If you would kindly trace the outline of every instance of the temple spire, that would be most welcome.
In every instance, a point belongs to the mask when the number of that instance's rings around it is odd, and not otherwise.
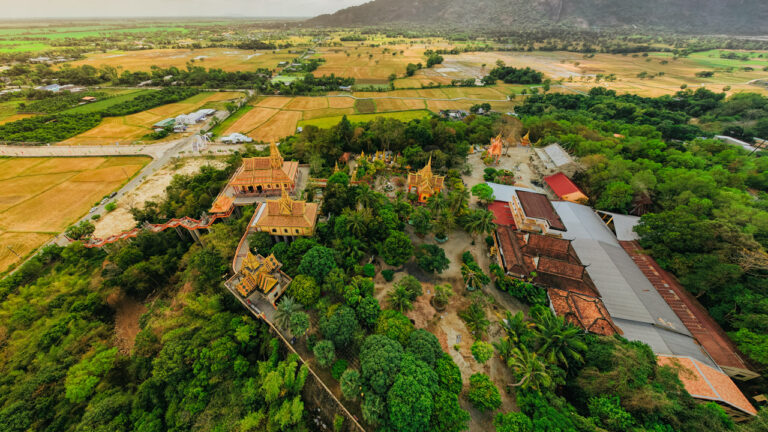
[[[276,141],[271,141],[270,146],[270,165],[272,169],[279,169],[283,167],[284,160],[279,151],[275,142]]]
[[[282,191],[282,195],[279,200],[280,212],[284,215],[288,215],[292,214],[293,210],[293,201],[288,194],[284,187],[281,186]]]
[[[530,144],[530,129],[526,134],[521,140],[521,145],[524,146],[529,146]]]

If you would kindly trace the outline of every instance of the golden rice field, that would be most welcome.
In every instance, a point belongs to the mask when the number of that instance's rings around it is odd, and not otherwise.
[[[169,104],[131,115],[120,117],[105,117],[98,126],[83,133],[59,143],[59,145],[107,145],[116,143],[129,144],[152,132],[152,125],[162,120],[186,113],[192,112],[204,107],[216,107],[224,101],[232,100],[242,97],[242,93],[234,92],[204,92],[177,103]]]
[[[8,158],[0,160],[0,272],[4,271],[40,246],[83,216],[93,204],[121,186],[140,171],[151,159],[144,157],[96,157],[92,158]]]
[[[399,90],[387,92],[354,92],[354,97],[350,97],[348,93],[316,97],[298,97],[268,96],[252,102],[252,108],[223,130],[221,135],[228,135],[236,132],[245,134],[258,141],[279,140],[294,133],[299,125],[310,120],[337,119],[344,115],[357,115],[364,114],[357,109],[356,100],[371,99],[375,108],[374,114],[384,114],[418,112],[418,116],[402,117],[415,118],[423,115],[426,109],[436,113],[445,109],[459,109],[468,110],[473,105],[489,101],[493,109],[503,112],[513,111],[515,102],[506,100],[507,94],[519,90],[522,86],[501,85],[493,88],[443,88]],[[307,124],[324,124],[328,123],[315,121]]]
[[[275,54],[271,51],[262,51],[242,50],[230,48],[208,48],[204,49],[159,49],[132,51],[109,51],[105,53],[97,53],[87,54],[85,59],[68,63],[74,66],[88,65],[96,67],[109,66],[131,71],[149,71],[153,65],[163,68],[175,67],[184,69],[189,61],[194,65],[209,68],[218,68],[228,71],[248,71],[263,68],[275,69],[279,62],[291,60],[297,56],[288,52],[279,50]]]

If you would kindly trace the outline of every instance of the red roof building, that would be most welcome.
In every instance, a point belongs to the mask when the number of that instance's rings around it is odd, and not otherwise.
[[[622,334],[621,329],[616,326],[612,320],[605,306],[600,298],[570,291],[550,288],[547,293],[550,300],[551,306],[557,316],[563,317],[566,321],[587,331],[592,333],[606,336],[610,336],[616,334]]]
[[[688,393],[696,399],[715,402],[722,406],[734,421],[745,421],[756,415],[757,411],[730,378],[725,374],[696,360],[689,357],[679,357],[658,355],[656,360],[660,366],[669,366],[678,370],[678,375]]]
[[[544,181],[555,194],[562,200],[582,204],[586,203],[588,201],[588,197],[563,173],[559,173],[543,178]]]

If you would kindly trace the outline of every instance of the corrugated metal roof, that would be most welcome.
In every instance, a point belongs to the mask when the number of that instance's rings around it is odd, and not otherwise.
[[[556,167],[561,167],[573,163],[573,160],[569,154],[558,144],[551,144],[543,148],[544,151],[547,155],[552,161]]]
[[[717,368],[704,350],[700,347],[680,320],[624,249],[620,245],[616,237],[595,212],[589,207],[569,202],[553,202],[555,207],[567,229],[563,234],[563,238],[572,240],[573,248],[595,284],[606,307],[616,323],[624,332],[626,339],[641,341],[648,344],[657,353],[689,356]]]
[[[489,182],[488,184],[492,189],[496,201],[512,202],[517,190],[530,192],[539,193],[532,189],[519,187],[515,186],[503,185]]]
[[[601,212],[611,216],[613,219],[614,228],[616,236],[619,241],[630,241],[639,240],[639,236],[633,231],[634,227],[640,223],[640,217],[636,216],[626,215],[608,212]]]

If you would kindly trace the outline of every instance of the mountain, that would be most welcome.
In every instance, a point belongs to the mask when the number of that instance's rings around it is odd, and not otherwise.
[[[566,26],[584,28],[602,28],[632,26],[709,34],[715,33],[736,34],[755,34],[768,33],[768,2],[764,0],[375,0],[362,5],[347,8],[332,14],[319,16],[308,21],[309,26],[336,26],[340,27],[397,24],[447,25],[498,28],[521,26],[526,27],[538,27],[558,24]]]

